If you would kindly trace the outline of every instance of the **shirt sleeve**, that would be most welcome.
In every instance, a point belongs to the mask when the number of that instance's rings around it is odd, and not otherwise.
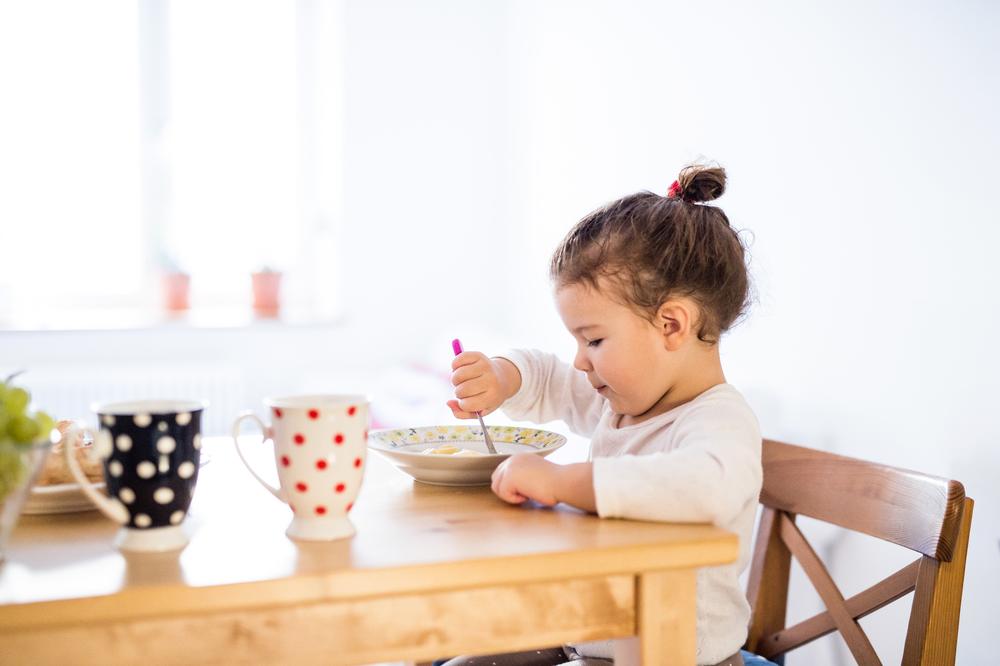
[[[590,436],[598,424],[606,401],[594,390],[584,374],[561,361],[554,354],[533,350],[513,350],[499,356],[516,365],[521,377],[521,387],[517,394],[503,404],[502,409],[507,416],[515,420],[526,420],[538,423],[544,423],[555,420],[563,420],[575,434]]]
[[[595,458],[593,473],[597,508],[599,516],[668,522],[707,522],[722,526],[732,522],[750,503],[757,504],[762,481],[761,440],[759,425],[749,406],[729,404],[720,406],[706,405],[692,411],[673,425],[678,429],[678,445],[670,451],[641,455]]]

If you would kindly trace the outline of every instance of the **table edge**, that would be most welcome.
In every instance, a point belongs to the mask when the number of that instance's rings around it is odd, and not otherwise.
[[[6,604],[0,606],[0,633],[74,624],[129,620],[154,617],[350,600],[374,597],[411,595],[425,592],[617,575],[637,575],[650,571],[697,568],[733,563],[739,555],[739,541],[736,535],[719,529],[716,534],[687,543],[631,545],[576,551],[482,558],[457,562],[420,564],[389,568],[349,569],[299,575],[286,578],[199,587],[176,584],[131,587],[113,594],[81,598]]]

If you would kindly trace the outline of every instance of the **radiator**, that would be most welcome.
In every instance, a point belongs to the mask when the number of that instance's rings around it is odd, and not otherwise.
[[[18,377],[17,383],[31,390],[34,408],[44,410],[57,419],[78,419],[90,425],[97,425],[91,407],[98,402],[151,399],[205,400],[208,404],[203,414],[202,430],[205,435],[228,434],[232,422],[239,412],[256,404],[248,399],[246,382],[241,368],[233,365],[209,364],[186,365],[182,364],[161,365],[137,364],[128,366],[88,365],[32,368]]]

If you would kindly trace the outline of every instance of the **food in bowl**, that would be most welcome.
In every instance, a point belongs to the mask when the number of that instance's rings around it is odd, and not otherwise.
[[[449,455],[457,457],[480,456],[486,455],[484,453],[465,448],[461,448],[451,445],[443,445],[443,446],[423,450],[420,454],[427,455],[433,454],[438,455]]]

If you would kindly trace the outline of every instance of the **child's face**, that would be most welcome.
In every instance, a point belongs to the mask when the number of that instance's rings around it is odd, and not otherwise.
[[[564,324],[577,341],[577,350],[573,366],[585,373],[592,386],[609,401],[614,412],[631,416],[643,415],[656,405],[673,383],[676,367],[665,345],[662,331],[629,308],[609,298],[597,290],[585,285],[569,285],[558,289],[556,293],[557,307]]]

